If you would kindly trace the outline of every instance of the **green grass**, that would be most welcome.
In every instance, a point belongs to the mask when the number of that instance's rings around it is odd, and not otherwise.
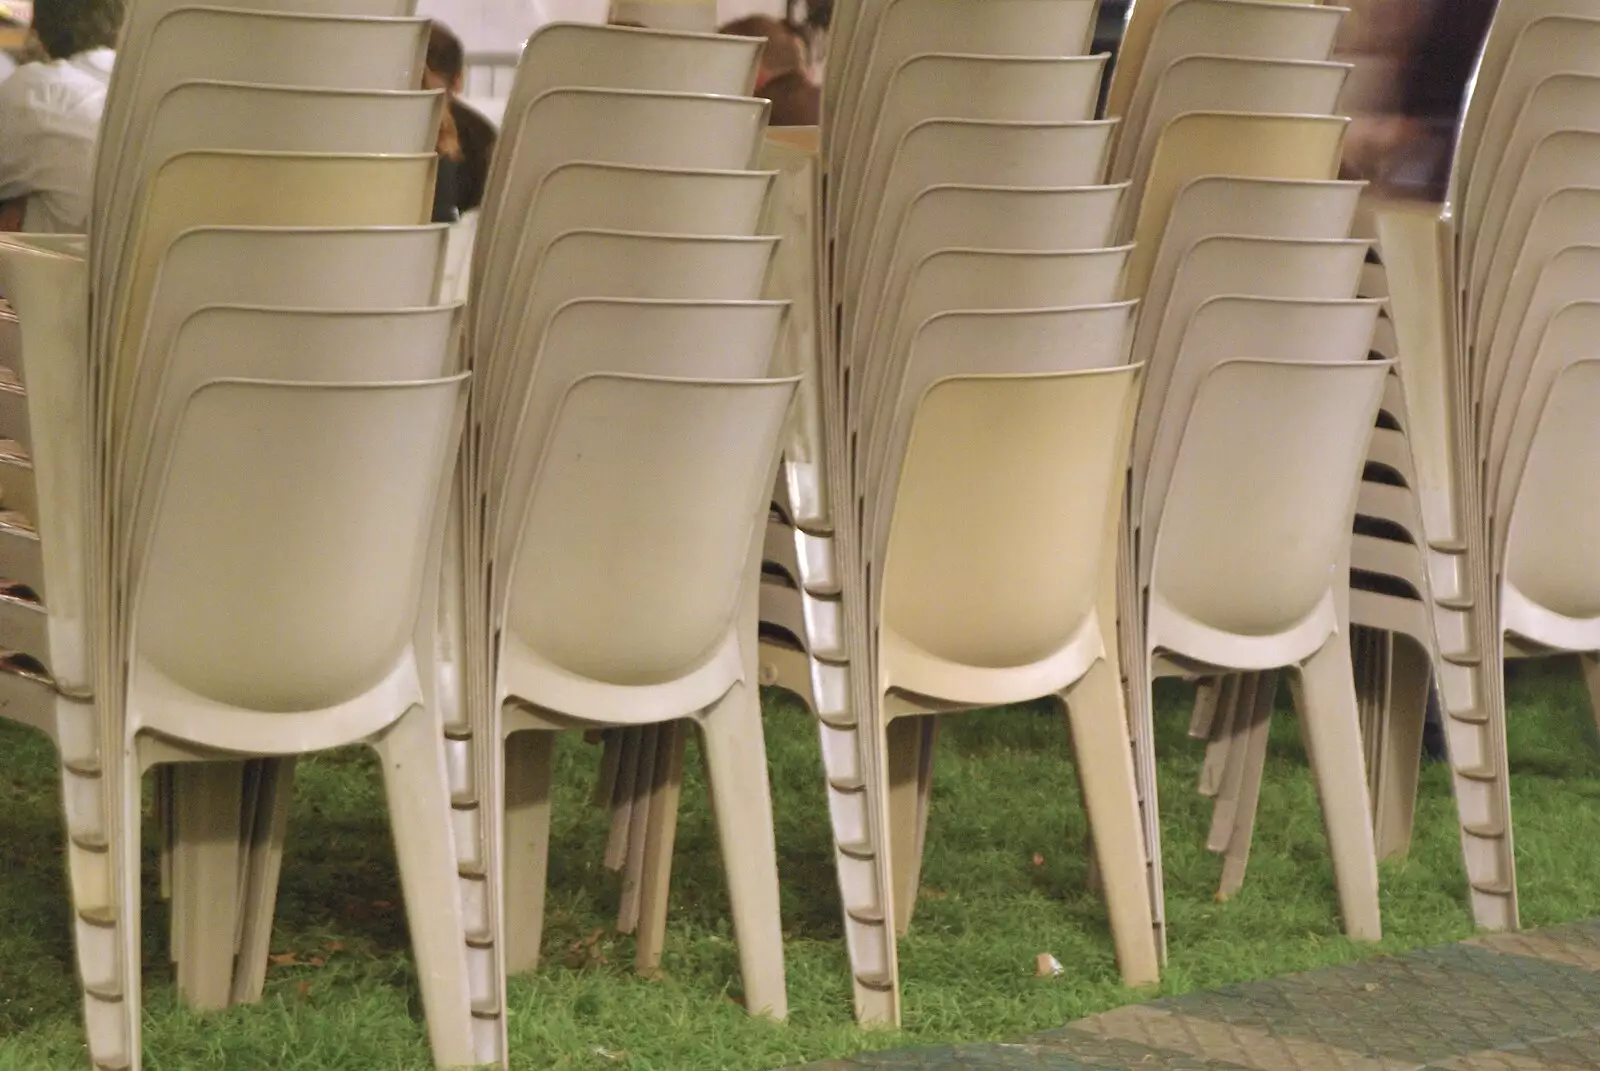
[[[664,975],[652,981],[631,974],[632,940],[611,935],[618,881],[598,865],[607,819],[587,802],[599,749],[563,740],[544,969],[510,987],[514,1068],[753,1071],[875,1048],[1015,1036],[1147,996],[1118,986],[1101,904],[1084,890],[1083,823],[1060,719],[1029,708],[951,719],[941,745],[924,889],[912,935],[901,943],[905,1030],[865,1033],[854,1028],[813,726],[792,703],[769,696],[767,723],[782,875],[791,1021],[783,1026],[749,1019],[736,1004],[738,981],[717,852],[694,762],[685,794]],[[360,751],[342,751],[302,765],[273,950],[296,958],[272,967],[262,1005],[203,1017],[177,1006],[164,960],[164,910],[147,909],[146,1066],[152,1070],[385,1071],[428,1067],[385,818],[373,763]],[[1174,687],[1161,692],[1162,794],[1172,957],[1162,991],[1176,993],[1462,938],[1470,933],[1447,777],[1437,765],[1426,772],[1413,851],[1382,874],[1386,941],[1378,950],[1340,937],[1318,813],[1292,717],[1277,722],[1248,882],[1241,897],[1222,905],[1212,898],[1221,861],[1201,850],[1210,807],[1194,791],[1202,746],[1183,737],[1188,693]],[[0,739],[0,1071],[84,1067],[62,871],[54,762],[46,743],[9,727]],[[1555,666],[1520,673],[1512,685],[1512,752],[1523,919],[1538,926],[1600,914],[1600,798],[1600,756],[1585,695],[1572,672]],[[1035,956],[1053,953],[1067,970],[1055,980],[1034,977]]]

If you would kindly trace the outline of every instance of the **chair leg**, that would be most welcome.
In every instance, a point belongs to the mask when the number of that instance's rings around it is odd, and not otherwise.
[[[1127,986],[1154,985],[1159,979],[1159,959],[1147,882],[1139,803],[1131,751],[1131,740],[1116,672],[1102,658],[1064,694],[1083,795],[1085,799],[1121,973]]]
[[[108,796],[102,812],[90,819],[87,808],[78,812],[83,819],[106,822],[103,837],[107,856],[92,862],[73,853],[75,945],[84,998],[84,1015],[92,1067],[136,1071],[141,1068],[141,977],[142,955],[140,904],[142,792],[141,770],[132,741],[121,754],[107,755],[97,788]],[[64,765],[63,780],[70,825],[75,808],[71,778],[79,777]],[[92,882],[98,883],[106,898],[100,903],[85,902]],[[113,778],[112,764],[121,762],[121,778]]]
[[[1600,729],[1600,652],[1592,652],[1579,655],[1580,668],[1590,698],[1592,714],[1596,723],[1597,729]]]
[[[435,1065],[441,1068],[463,1068],[476,1066],[464,924],[457,884],[457,865],[451,818],[451,799],[443,749],[443,733],[436,714],[419,705],[412,708],[372,743],[380,758],[412,943]]]
[[[664,947],[671,873],[681,794],[686,733],[682,721],[661,724],[658,739],[658,756],[641,877],[641,899],[636,950],[636,971],[649,976],[659,970]]]
[[[1394,635],[1389,662],[1388,716],[1382,719],[1384,732],[1378,748],[1383,756],[1374,792],[1375,848],[1380,861],[1407,855],[1412,837],[1421,760],[1432,681],[1432,665],[1428,651],[1410,637]]]
[[[634,785],[634,800],[629,812],[626,852],[618,913],[617,929],[619,933],[632,934],[637,930],[640,912],[647,834],[651,821],[660,732],[659,725],[651,724],[640,729]]]
[[[1218,900],[1225,900],[1237,895],[1243,885],[1251,847],[1270,735],[1271,722],[1278,686],[1278,670],[1256,673],[1252,707],[1241,711],[1241,718],[1248,717],[1248,729],[1241,748],[1241,774],[1233,807],[1231,830],[1225,849],[1224,863],[1218,893]]]
[[[701,724],[712,807],[727,878],[748,1011],[779,1020],[787,1018],[787,1006],[774,827],[759,694],[753,680],[735,685],[708,713]]]
[[[1374,941],[1382,939],[1375,846],[1349,643],[1343,635],[1336,635],[1302,664],[1297,678],[1296,703],[1306,748],[1315,777],[1328,838],[1345,932],[1354,939]]]
[[[231,1000],[235,1004],[259,1003],[263,993],[291,801],[296,759],[292,757],[258,760],[259,767],[254,837],[248,838],[248,850],[245,854],[245,879],[241,903],[241,931],[237,960],[234,970]]]
[[[917,896],[916,882],[920,873],[920,866],[915,858],[918,846],[918,807],[925,738],[925,716],[904,716],[890,721],[886,727],[888,759],[888,795],[890,811],[890,870],[894,887],[896,936],[903,936],[908,932]]]
[[[611,823],[604,855],[604,866],[613,871],[621,871],[626,862],[628,839],[631,828],[631,811],[634,801],[634,784],[638,765],[639,731],[636,727],[611,731],[606,747],[615,746],[618,756],[618,769],[611,800]]]
[[[534,971],[539,964],[547,887],[553,764],[555,733],[544,731],[519,731],[506,738],[504,846],[506,962],[508,975]]]
[[[179,993],[192,1008],[217,1011],[228,1006],[232,991],[240,895],[241,803],[243,795],[244,765],[243,761],[182,763],[172,770],[173,802],[175,809],[175,899],[186,900],[176,917],[183,929],[177,975]]]
[[[1225,734],[1213,745],[1222,749],[1224,757],[1215,795],[1212,822],[1207,839],[1207,851],[1218,853],[1226,851],[1232,840],[1239,803],[1249,757],[1250,734],[1257,706],[1257,691],[1262,679],[1259,673],[1233,674],[1229,680],[1237,682],[1237,690],[1230,690],[1232,701]]]
[[[906,917],[908,926],[910,914],[914,913],[920,886],[921,871],[925,860],[927,836],[937,748],[942,720],[937,714],[919,720],[925,721],[918,772],[915,852],[910,861],[911,868],[907,878],[910,900]]]

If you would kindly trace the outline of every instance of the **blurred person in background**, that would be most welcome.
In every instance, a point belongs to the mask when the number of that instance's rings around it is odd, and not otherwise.
[[[820,89],[808,74],[805,43],[799,33],[782,21],[765,16],[753,15],[729,22],[720,28],[720,33],[738,36],[766,38],[755,93],[772,102],[769,124],[773,126],[813,126],[820,122]]]
[[[41,233],[82,233],[86,230],[96,138],[115,55],[114,48],[124,13],[123,0],[39,0],[34,9],[33,34],[47,59],[25,65],[0,84],[0,228]]]
[[[1496,7],[1496,0],[1369,0],[1366,52],[1393,65],[1386,106],[1357,120],[1346,143],[1345,167],[1350,174],[1378,182],[1390,193],[1442,201],[1448,183],[1455,136],[1464,111],[1466,92]]]
[[[447,101],[437,146],[440,162],[435,194],[434,221],[454,222],[464,213],[476,209],[482,202],[497,134],[494,126],[487,118],[457,98],[463,87],[465,71],[465,53],[460,38],[436,20],[431,26],[423,84],[424,88],[445,90]]]

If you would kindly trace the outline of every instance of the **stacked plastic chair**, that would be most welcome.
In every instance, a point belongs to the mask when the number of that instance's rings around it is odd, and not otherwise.
[[[1361,939],[1379,937],[1376,869],[1349,643],[1348,538],[1367,445],[1388,363],[1367,360],[1379,303],[1355,298],[1367,244],[1349,237],[1360,186],[1336,180],[1345,121],[1333,114],[1348,68],[1328,62],[1343,9],[1248,0],[1142,0],[1131,9],[1107,110],[1123,118],[1112,173],[1132,183],[1123,234],[1135,240],[1128,293],[1143,298],[1133,358],[1148,365],[1132,454],[1122,599],[1123,646],[1157,925],[1165,939],[1150,680],[1153,674],[1208,678],[1190,731],[1219,741],[1210,748],[1202,790],[1217,798],[1208,845],[1226,854],[1219,896],[1231,895],[1243,881],[1279,671],[1289,669],[1321,796],[1345,929]]]
[[[446,497],[465,406],[458,308],[436,302],[445,234],[428,224],[441,96],[417,91],[428,24],[394,2],[315,13],[180,7],[154,1],[131,6],[108,99],[88,238],[12,238],[0,245],[0,285],[20,317],[19,404],[6,405],[8,517],[0,563],[7,585],[8,711],[52,734],[61,752],[75,928],[91,1060],[97,1068],[140,1066],[140,841],[142,773],[167,766],[165,812],[172,825],[173,944],[183,996],[205,1008],[260,994],[283,814],[274,786],[295,754],[362,741],[380,752],[435,1060],[442,1066],[475,1065],[466,938],[456,878],[432,636]]]
[[[758,697],[757,623],[761,546],[794,377],[773,377],[788,308],[762,297],[778,240],[758,233],[774,175],[756,169],[768,105],[751,96],[761,42],[713,35],[559,24],[540,30],[524,50],[484,205],[473,272],[470,350],[477,379],[461,478],[459,659],[452,672],[464,682],[464,722],[449,728],[462,874],[471,878],[472,917],[486,921],[485,957],[500,956],[514,973],[538,963],[546,871],[553,730],[625,726],[610,744],[605,792],[627,807],[609,855],[626,869],[624,915],[640,929],[640,966],[649,970],[660,958],[681,765],[683,719],[700,723],[729,881],[748,1008],[780,1018],[786,1015],[775,854]]]
[[[1580,0],[1505,0],[1499,6],[1481,54],[1459,134],[1447,205],[1383,206],[1374,214],[1408,392],[1434,618],[1442,657],[1440,689],[1474,918],[1485,929],[1515,929],[1518,915],[1506,746],[1505,659],[1577,653],[1594,697],[1597,647],[1591,544],[1581,475],[1593,433],[1592,284],[1600,226],[1600,95],[1595,45],[1600,42],[1600,8]]]
[[[1052,696],[1066,701],[1090,823],[1097,835],[1118,961],[1130,985],[1156,981],[1157,953],[1142,881],[1144,863],[1114,630],[1116,533],[1138,370],[1127,361],[1133,306],[1120,298],[1130,250],[1110,241],[1125,190],[1105,181],[1115,123],[1093,119],[1106,58],[1086,55],[1097,5],[1091,0],[886,0],[842,6],[832,27],[820,155],[826,181],[819,266],[825,296],[819,383],[844,657],[826,668],[833,687],[817,704],[858,1019],[896,1023],[900,1013],[895,938],[911,921],[925,832],[936,715]]]

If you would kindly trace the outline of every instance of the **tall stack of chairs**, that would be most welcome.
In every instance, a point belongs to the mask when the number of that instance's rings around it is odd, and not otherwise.
[[[845,688],[821,718],[830,805],[858,1019],[897,1023],[900,1012],[895,938],[911,921],[926,825],[935,715],[1051,696],[1065,699],[1091,824],[1097,835],[1118,960],[1129,984],[1151,983],[1158,974],[1115,637],[1116,531],[1139,371],[1127,361],[1134,305],[1120,298],[1130,250],[1110,240],[1126,189],[1106,182],[1115,123],[1093,118],[1106,58],[1087,55],[1097,5],[1089,0],[884,0],[841,7],[832,30],[822,132],[824,311],[820,383],[833,542],[843,614]]]
[[[725,856],[748,1007],[776,1018],[786,1013],[774,843],[758,701],[757,619],[765,522],[795,377],[773,375],[789,309],[763,297],[778,239],[760,234],[773,174],[756,169],[768,104],[750,96],[759,56],[758,40],[638,29],[553,25],[533,36],[524,51],[483,209],[473,273],[469,353],[480,388],[473,396],[460,484],[461,668],[465,721],[450,742],[462,868],[503,961],[514,974],[538,963],[546,872],[553,730],[626,726],[610,750],[608,794],[628,807],[611,846],[622,848],[625,913],[640,932],[640,967],[659,962],[682,762],[681,719],[699,721]]]
[[[1600,228],[1600,69],[1596,65],[1600,9],[1579,0],[1503,0],[1483,46],[1460,130],[1446,205],[1382,205],[1374,215],[1408,392],[1433,615],[1441,654],[1439,682],[1474,919],[1485,929],[1515,929],[1518,913],[1506,745],[1505,659],[1576,654],[1600,710],[1596,652],[1600,645],[1583,461],[1592,439],[1595,367],[1585,340],[1593,329],[1592,283]],[[1404,767],[1410,753],[1395,753],[1388,761]]]
[[[1280,671],[1291,668],[1301,723],[1318,780],[1345,928],[1353,936],[1375,940],[1380,934],[1376,870],[1348,635],[1347,546],[1364,458],[1388,363],[1367,360],[1379,303],[1355,298],[1367,244],[1350,236],[1360,185],[1336,181],[1345,119],[1333,114],[1348,68],[1328,62],[1343,10],[1319,5],[1231,0],[1147,0],[1133,6],[1108,97],[1108,112],[1123,118],[1112,175],[1132,183],[1122,234],[1135,242],[1127,293],[1143,300],[1132,353],[1147,369],[1132,452],[1122,590],[1123,662],[1132,713],[1153,903],[1165,946],[1151,679],[1155,674],[1207,678],[1190,732],[1213,738],[1201,789],[1217,799],[1207,845],[1225,856],[1219,896],[1231,895],[1243,881],[1260,788],[1260,770]]]
[[[419,91],[428,24],[391,0],[300,12],[193,8],[153,0],[131,5],[108,98],[88,236],[8,239],[0,246],[0,287],[17,311],[22,341],[6,423],[4,574],[7,712],[52,734],[61,753],[75,933],[91,1059],[98,1068],[140,1067],[140,838],[142,774],[160,767],[172,843],[173,945],[182,995],[203,1008],[260,995],[283,815],[277,785],[296,754],[365,740],[381,757],[434,1055],[441,1067],[500,1060],[474,1043],[468,944],[457,880],[432,627],[448,489],[465,408],[460,308],[437,302],[445,234],[428,223],[442,96]]]

